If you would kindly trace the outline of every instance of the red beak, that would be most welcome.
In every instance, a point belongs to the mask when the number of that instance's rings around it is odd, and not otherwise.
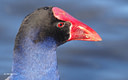
[[[101,41],[102,40],[100,36],[95,32],[97,31],[95,31],[91,28],[85,24],[76,19],[63,10],[57,7],[54,7],[52,8],[53,14],[57,19],[70,22],[71,23],[70,30],[70,36],[68,40],[68,41],[73,40],[77,40],[92,41]]]

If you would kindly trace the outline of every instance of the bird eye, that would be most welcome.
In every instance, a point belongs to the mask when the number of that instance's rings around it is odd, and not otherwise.
[[[60,28],[64,26],[64,22],[60,22],[57,24],[57,28],[58,27]]]
[[[48,7],[44,7],[44,10],[48,10],[50,8]]]

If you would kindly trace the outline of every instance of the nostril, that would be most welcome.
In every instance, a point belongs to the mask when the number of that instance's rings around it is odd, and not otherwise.
[[[86,38],[90,38],[89,35],[86,35]]]

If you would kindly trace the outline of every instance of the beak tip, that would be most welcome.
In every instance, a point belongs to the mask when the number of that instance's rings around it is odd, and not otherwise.
[[[102,41],[102,39],[98,34],[96,41]]]
[[[101,38],[97,41],[102,41],[102,38]]]
[[[102,41],[102,39],[97,33],[93,35],[96,35],[94,36],[91,37],[91,41]]]
[[[102,38],[100,37],[95,41],[102,41]]]

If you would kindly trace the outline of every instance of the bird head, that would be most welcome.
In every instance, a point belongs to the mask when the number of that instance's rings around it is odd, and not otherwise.
[[[46,38],[49,37],[51,37],[56,41],[57,45],[60,45],[68,41],[75,40],[92,41],[100,41],[102,40],[100,36],[98,35],[96,31],[95,31],[87,25],[85,24],[73,17],[69,14],[63,10],[57,7],[42,7],[44,8],[40,8],[35,11],[31,14],[26,17],[22,24],[22,29],[19,31],[23,30],[27,30],[25,31],[28,32],[28,29],[34,28],[34,29],[38,30],[37,33],[36,37],[32,37],[31,35],[31,37],[35,43],[42,41]],[[29,26],[29,28],[23,27],[25,26]],[[33,33],[35,32],[37,31],[33,31]],[[23,29],[24,28],[26,29]]]

